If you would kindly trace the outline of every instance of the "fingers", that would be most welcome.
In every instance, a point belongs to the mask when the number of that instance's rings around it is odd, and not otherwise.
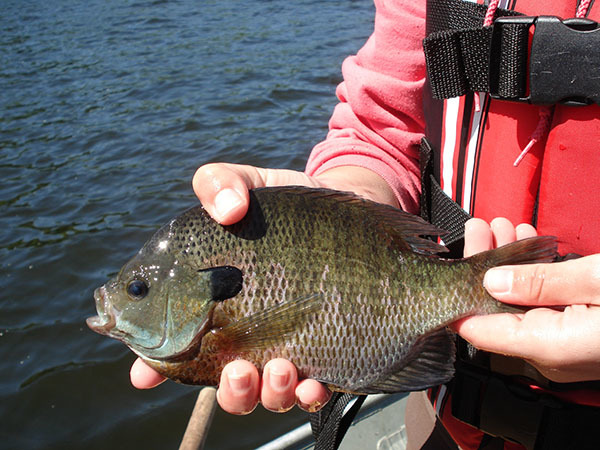
[[[261,395],[261,402],[266,409],[276,412],[285,412],[291,409],[296,403],[296,398],[295,389],[298,383],[297,371],[293,364],[286,360],[279,358],[270,361],[264,366]]]
[[[285,412],[289,410],[297,403],[303,409],[310,412],[316,412],[329,401],[331,393],[325,386],[314,380],[304,380],[298,383],[297,370],[291,362],[280,358],[269,361],[263,371],[262,387],[258,371],[254,365],[244,360],[239,360],[229,363],[223,370],[217,395],[217,399],[221,407],[229,413],[239,415],[248,414],[254,410],[260,400],[266,409],[276,412]],[[133,386],[139,389],[150,389],[164,382],[165,378],[138,358],[131,367],[130,378]]]
[[[515,230],[516,234],[516,239],[519,240],[537,236],[537,231],[533,226],[529,224],[524,223],[518,225]]]
[[[510,314],[493,314],[495,315],[477,316],[472,316],[455,322],[454,327],[459,334],[478,349],[508,355],[524,357],[531,353],[522,346],[515,348],[515,343],[521,343],[532,344],[525,339],[523,333],[529,331],[521,325],[522,316]]]
[[[517,266],[507,266],[491,269],[484,276],[484,285],[489,293],[499,300],[512,303],[533,306],[558,306],[574,304],[600,304],[600,255],[592,255],[587,257],[553,264],[532,264]],[[515,240],[537,236],[535,228],[528,224],[520,224],[516,228],[506,218],[495,218],[489,226],[481,219],[471,219],[465,225],[465,256],[507,244]]]
[[[331,392],[322,384],[315,380],[307,379],[300,382],[296,388],[295,392],[298,404],[300,408],[308,412],[315,412],[321,409],[329,400],[331,396]]]
[[[139,389],[149,389],[157,386],[167,379],[161,375],[138,358],[131,367],[130,374],[130,379],[133,386]]]
[[[308,379],[298,382],[297,370],[293,364],[285,359],[277,358],[269,362],[264,366],[262,384],[257,370],[251,363],[241,360],[234,361],[225,366],[221,376],[221,380],[217,394],[217,399],[221,407],[229,413],[240,415],[252,412],[260,401],[266,409],[276,412],[287,412],[297,403],[303,409],[310,412],[316,412],[329,401],[331,393],[326,387],[317,381]]]
[[[515,241],[516,239],[516,231],[514,226],[508,219],[501,217],[493,219],[490,223],[490,226],[493,238],[493,248],[499,247]]]
[[[489,225],[483,220],[475,218],[468,220],[465,224],[465,242],[464,253],[465,257],[510,243],[516,240],[532,237],[537,235],[535,228],[529,224],[521,224],[516,227],[507,219],[503,218],[495,218]]]
[[[491,269],[486,274],[484,278],[484,285],[490,294],[499,300],[516,304],[535,306],[552,306],[576,304],[600,304],[600,255],[597,254],[581,258],[552,264],[534,264],[518,266],[507,266]]]
[[[492,249],[493,247],[493,239],[490,227],[486,222],[480,219],[470,219],[465,224],[465,235],[464,256],[467,257],[480,252]]]
[[[479,349],[525,359],[538,368],[546,377],[558,382],[584,381],[598,378],[600,371],[600,352],[595,344],[600,337],[600,307],[596,306],[577,305],[566,307],[563,312],[545,308],[535,308],[523,314],[496,314],[485,316],[474,316],[461,320],[454,325],[461,336]]]
[[[222,409],[232,414],[241,415],[248,414],[254,410],[258,403],[259,395],[259,386],[260,380],[258,372],[255,366],[247,361],[237,360],[226,365],[222,372],[219,387],[217,391],[217,400]]]
[[[220,163],[203,165],[196,171],[192,182],[194,191],[204,207],[213,218],[222,224],[227,225],[237,222],[246,214],[249,202],[248,189],[267,186],[276,186],[292,184],[301,185],[315,185],[314,181],[304,173],[290,170],[266,169],[243,165]]]
[[[331,392],[322,384],[316,380],[306,379],[298,382],[297,370],[292,363],[284,359],[279,358],[270,361],[266,364],[263,372],[263,376],[261,396],[261,402],[266,409],[277,412],[285,412],[292,408],[296,403],[303,409],[309,412],[315,412],[325,405],[331,396]]]
[[[251,177],[232,168],[226,164],[210,164],[201,167],[196,171],[192,182],[193,188],[197,196],[210,215],[216,220],[225,225],[234,223],[240,220],[245,214],[247,210],[249,201],[248,192],[248,185]]]
[[[600,255],[592,255],[587,257],[558,263],[509,266],[490,269],[485,275],[484,284],[490,293],[499,300],[534,307],[523,314],[498,314],[468,317],[454,323],[453,328],[463,337],[479,349],[516,357],[527,360],[548,378],[558,382],[597,380],[600,373],[600,352],[595,344],[600,338],[600,305],[600,281]],[[467,222],[465,229],[465,255],[507,244],[515,240],[537,236],[534,226],[524,224],[514,227],[505,219],[495,219],[488,228],[483,221],[474,220]],[[564,306],[564,308],[552,309],[543,306]]]

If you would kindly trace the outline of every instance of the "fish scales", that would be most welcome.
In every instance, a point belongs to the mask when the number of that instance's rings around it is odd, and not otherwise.
[[[154,369],[179,382],[216,386],[223,366],[234,359],[245,358],[261,369],[268,360],[277,357],[289,358],[297,367],[300,376],[318,379],[337,390],[356,392],[391,392],[420,389],[448,380],[453,375],[453,335],[444,327],[464,315],[504,311],[508,308],[491,299],[481,284],[484,271],[495,264],[551,260],[557,251],[554,238],[537,238],[464,260],[452,261],[436,257],[433,252],[444,248],[418,235],[436,234],[440,231],[418,218],[386,206],[363,200],[353,195],[329,190],[288,187],[252,190],[248,215],[232,226],[217,225],[200,206],[189,210],[158,231],[117,277],[95,293],[100,317],[88,320],[92,329],[124,341]],[[137,285],[145,294],[143,299],[131,299]],[[144,319],[140,319],[140,303],[147,309]]]

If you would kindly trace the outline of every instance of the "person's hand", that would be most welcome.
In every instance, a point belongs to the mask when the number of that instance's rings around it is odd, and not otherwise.
[[[195,192],[202,204],[213,218],[221,224],[228,225],[239,221],[247,212],[249,201],[249,189],[268,186],[276,186],[297,185],[320,188],[327,188],[353,192],[371,200],[397,206],[396,198],[387,183],[372,171],[360,167],[346,166],[329,170],[318,176],[311,177],[302,172],[283,169],[256,168],[252,166],[222,163],[202,165],[195,173],[192,184]]]
[[[498,314],[486,316],[474,316],[458,321],[454,326],[461,336],[479,349],[526,359],[546,377],[557,382],[600,380],[600,276],[600,253],[589,256],[557,263],[512,266],[490,269],[485,275],[484,286],[497,299],[510,304],[532,306],[531,310],[521,314]],[[473,219],[466,224],[465,243],[465,254],[468,255],[493,248],[516,240],[537,235],[535,229],[529,225],[520,225],[515,229],[507,219],[495,219],[490,226],[478,219]]]
[[[266,169],[234,164],[218,163],[203,166],[198,169],[193,180],[193,188],[201,203],[215,220],[225,225],[239,221],[247,212],[249,200],[248,189],[267,186],[300,185],[312,187],[321,187],[354,192],[368,199],[397,206],[396,198],[386,182],[372,171],[358,167],[347,166],[329,170],[316,177],[310,177],[301,172],[288,170]],[[298,374],[293,364],[283,359],[275,359],[266,364],[261,378],[256,367],[247,361],[239,360],[228,364],[222,372],[217,397],[218,402],[224,410],[234,414],[244,414],[252,411],[260,401],[266,409],[282,412],[288,410],[296,404],[308,411],[316,411],[328,401],[330,393],[326,387],[314,380],[298,380]],[[153,388],[165,380],[162,376],[138,359],[131,368],[130,377],[132,384],[139,389]]]

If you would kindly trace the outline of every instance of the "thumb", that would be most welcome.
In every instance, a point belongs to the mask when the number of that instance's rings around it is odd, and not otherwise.
[[[227,164],[217,163],[204,165],[197,170],[193,178],[192,185],[197,196],[208,213],[218,222],[228,225],[239,221],[247,212],[249,201],[248,185],[249,181],[244,175],[243,170],[237,169]]]
[[[193,178],[193,189],[204,207],[214,219],[224,225],[229,225],[237,222],[242,219],[248,210],[249,202],[249,189],[270,186],[279,186],[293,184],[311,186],[316,186],[316,182],[304,173],[291,170],[279,169],[267,169],[244,165],[224,163],[212,163],[200,167],[196,172]]]
[[[556,263],[534,264],[514,266],[503,266],[488,270],[484,278],[484,285],[488,292],[497,299],[509,303],[533,306],[557,306],[575,304],[600,304],[600,253],[582,258]]]

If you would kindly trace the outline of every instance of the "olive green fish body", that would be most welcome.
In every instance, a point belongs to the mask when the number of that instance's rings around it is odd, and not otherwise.
[[[118,310],[115,328],[103,330],[104,323],[90,325],[123,341],[161,373],[183,383],[217,385],[224,364],[242,357],[262,368],[271,358],[284,357],[294,362],[301,376],[315,378],[338,390],[357,392],[393,392],[420,389],[446,381],[452,376],[454,356],[453,338],[446,325],[466,315],[496,312],[506,309],[488,295],[481,284],[484,271],[493,265],[548,260],[557,252],[553,238],[538,238],[458,261],[445,260],[433,255],[444,248],[420,235],[437,235],[440,231],[412,215],[344,193],[295,187],[258,189],[251,192],[250,210],[242,221],[229,227],[216,224],[201,207],[192,208],[162,228],[121,272],[121,280],[108,285],[97,298],[105,323],[108,309]],[[130,309],[132,282],[151,266],[156,279],[144,278],[149,290],[141,302],[161,307]],[[136,324],[119,336],[119,318],[124,323],[128,314]],[[137,342],[127,336],[144,334]]]

